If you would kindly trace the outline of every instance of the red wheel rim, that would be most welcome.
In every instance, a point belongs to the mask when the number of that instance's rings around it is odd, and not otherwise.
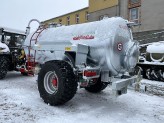
[[[57,79],[58,78],[53,78],[52,81],[52,85],[55,87],[57,87],[57,82],[58,84]]]

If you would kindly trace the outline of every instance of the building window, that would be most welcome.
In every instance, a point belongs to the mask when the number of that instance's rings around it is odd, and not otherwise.
[[[67,25],[70,25],[70,16],[68,16],[67,19]]]
[[[86,21],[90,20],[89,19],[89,13],[90,12],[86,11],[85,16]]]
[[[133,8],[129,9],[130,13],[129,11],[130,15],[129,20],[136,23],[139,23],[139,8]]]
[[[59,19],[59,24],[62,24],[62,19]]]
[[[79,22],[79,14],[76,14],[76,24],[80,23]]]
[[[129,7],[128,5],[129,11],[129,21],[135,22],[136,23],[140,23],[140,12],[141,0],[129,0]]]
[[[129,8],[132,8],[141,6],[141,0],[129,0]]]
[[[104,15],[99,16],[99,20],[104,20],[102,19],[107,18],[110,17],[106,14]]]

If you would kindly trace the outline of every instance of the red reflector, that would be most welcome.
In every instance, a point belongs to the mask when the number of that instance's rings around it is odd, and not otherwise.
[[[97,75],[95,71],[84,71],[84,76],[89,77],[96,76]]]
[[[24,70],[26,69],[22,68],[21,67],[20,72],[24,73],[26,71]]]

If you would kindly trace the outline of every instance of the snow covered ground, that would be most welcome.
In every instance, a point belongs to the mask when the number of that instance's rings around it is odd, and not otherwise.
[[[10,72],[4,80],[0,80],[1,85],[0,88],[0,123],[164,123],[164,97],[155,96],[153,95],[136,92],[132,90],[129,90],[128,93],[117,98],[112,98],[110,88],[108,88],[99,94],[92,94],[87,92],[83,89],[79,89],[76,94],[74,98],[63,106],[53,107],[45,104],[39,96],[36,83],[36,77],[28,77],[20,75],[20,73]]]

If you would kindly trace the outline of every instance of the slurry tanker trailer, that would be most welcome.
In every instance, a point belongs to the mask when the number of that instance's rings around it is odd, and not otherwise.
[[[112,89],[113,94],[117,96],[123,94],[127,92],[127,87],[131,82],[135,82],[138,76],[131,76],[127,73],[136,66],[138,60],[139,50],[138,42],[133,40],[132,34],[130,28],[130,23],[123,19],[119,17],[114,17],[112,18],[104,19],[101,21],[87,23],[68,26],[64,26],[44,28],[41,25],[36,32],[29,34],[25,41],[26,50],[28,57],[29,62],[34,61],[39,71],[38,78],[38,89],[41,97],[45,103],[52,105],[58,105],[63,104],[73,98],[77,90],[78,84],[80,88],[84,88],[88,91],[94,93],[100,92],[106,88],[109,83]],[[27,29],[29,30],[29,26]]]

